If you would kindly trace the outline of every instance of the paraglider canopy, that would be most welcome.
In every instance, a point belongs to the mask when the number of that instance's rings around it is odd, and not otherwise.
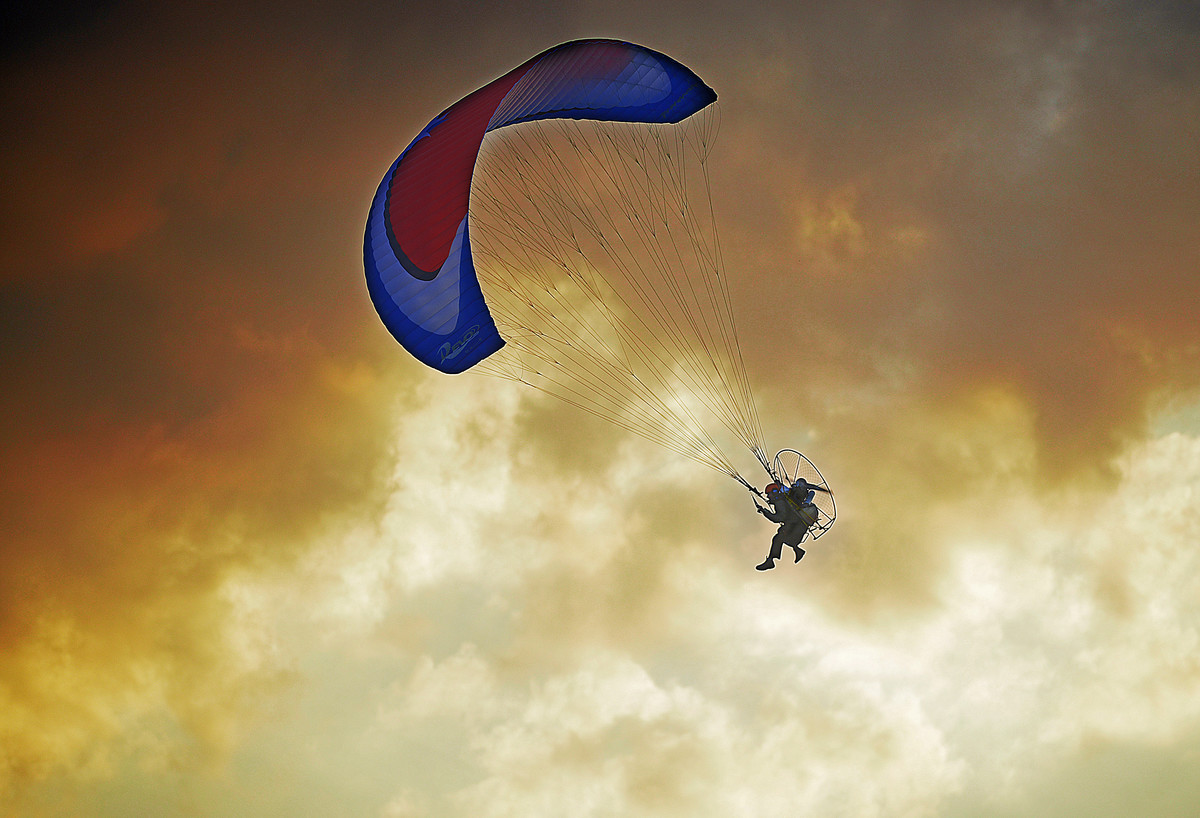
[[[481,372],[529,385],[730,476],[738,472],[725,450],[727,432],[766,466],[767,457],[738,342],[708,184],[707,160],[719,123],[715,92],[690,69],[662,52],[619,40],[588,39],[553,46],[464,97],[431,120],[393,163],[381,181],[369,211],[363,259],[369,296],[387,329],[416,359],[444,373]]]
[[[447,373],[461,373],[504,346],[479,286],[472,257],[468,215],[473,171],[485,133],[513,124],[555,118],[652,123],[676,123],[712,103],[717,95],[691,71],[666,55],[624,41],[592,39],[563,43],[542,53],[460,100],[435,117],[404,150],[383,178],[371,208],[365,237],[364,258],[369,293],[382,321],[396,339],[421,362]]]

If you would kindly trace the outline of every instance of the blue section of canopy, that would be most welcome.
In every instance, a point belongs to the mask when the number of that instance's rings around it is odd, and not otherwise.
[[[412,277],[403,267],[387,238],[386,213],[386,194],[399,157],[380,186],[370,211],[364,253],[364,261],[368,291],[382,321],[396,339],[418,360],[448,374],[460,373],[502,348],[504,343],[486,306],[474,268],[465,219],[461,223],[459,240],[453,245],[447,261],[431,281],[423,281]]]

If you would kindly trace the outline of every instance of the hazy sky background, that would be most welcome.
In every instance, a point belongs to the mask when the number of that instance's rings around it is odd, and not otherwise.
[[[1200,795],[1200,89],[1200,14],[1190,2],[958,2],[732,3],[398,3],[361,5],[88,3],[23,18],[4,34],[0,81],[0,418],[0,816],[796,816],[1192,816]],[[744,349],[770,445],[803,447],[838,491],[839,522],[800,565],[755,573],[772,533],[734,482],[587,416],[492,378],[439,376],[411,360],[381,326],[365,293],[361,253],[366,208],[387,165],[436,112],[553,43],[589,35],[628,39],[674,55],[719,92],[723,119],[711,180]]]

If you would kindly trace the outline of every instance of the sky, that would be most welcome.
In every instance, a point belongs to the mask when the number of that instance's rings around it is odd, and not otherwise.
[[[0,69],[0,709],[0,816],[30,816],[937,816],[1191,816],[1200,793],[1200,177],[1200,14],[1185,2],[567,3],[168,4],[102,1],[27,12],[5,31]],[[837,492],[838,521],[799,564],[755,572],[773,533],[736,482],[564,404],[496,378],[436,374],[410,358],[377,320],[362,275],[365,211],[389,163],[439,110],[548,46],[578,37],[620,37],[671,54],[718,91],[722,126],[710,160],[711,187],[745,362],[770,448],[803,448]],[[762,485],[749,452],[733,452],[746,476]]]

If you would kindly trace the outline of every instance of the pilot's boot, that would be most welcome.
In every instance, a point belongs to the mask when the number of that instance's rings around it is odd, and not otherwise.
[[[756,570],[763,571],[769,570],[774,568],[774,560],[768,556],[762,563],[756,566]]]
[[[802,559],[806,552],[806,551],[798,546],[792,546],[795,553],[795,562],[798,563]]]

